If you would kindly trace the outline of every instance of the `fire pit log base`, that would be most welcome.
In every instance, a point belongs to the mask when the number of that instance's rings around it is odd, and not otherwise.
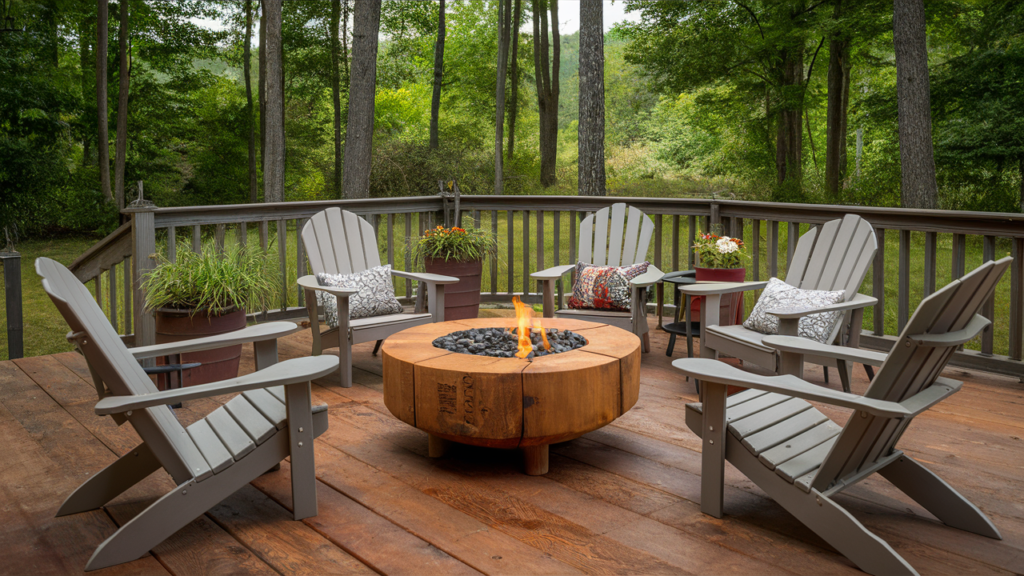
[[[431,344],[434,339],[453,332],[475,328],[514,327],[515,319],[492,318],[455,321],[414,327],[389,337],[382,346],[385,406],[399,419],[428,433],[430,457],[442,456],[448,441],[494,448],[523,448],[527,474],[537,475],[548,472],[548,444],[567,441],[606,425],[630,409],[637,402],[639,391],[640,340],[629,332],[607,325],[568,319],[544,318],[544,327],[575,331],[588,340],[585,346],[574,350],[525,360],[454,353]]]

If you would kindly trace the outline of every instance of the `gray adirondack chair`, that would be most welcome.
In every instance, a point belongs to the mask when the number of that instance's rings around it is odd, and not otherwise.
[[[119,423],[128,420],[144,442],[87,480],[67,498],[56,514],[60,516],[97,509],[162,467],[172,478],[177,486],[122,526],[99,546],[85,567],[87,571],[135,560],[228,496],[290,456],[292,467],[292,492],[295,520],[317,515],[313,439],[323,433],[328,427],[326,406],[311,406],[310,381],[337,370],[337,359],[329,357],[295,359],[275,364],[248,375],[219,382],[159,392],[130,350],[124,345],[85,286],[65,266],[44,257],[35,262],[44,288],[73,331],[71,337],[86,358],[102,395],[94,410],[99,415],[118,416]],[[230,393],[241,393],[186,429],[179,423],[168,404]],[[238,342],[238,336],[225,339],[212,338],[146,347],[140,355],[146,357],[219,347]],[[276,361],[276,339],[263,339],[257,350],[257,365]],[[257,337],[275,332],[280,326],[254,331]]]
[[[703,402],[686,405],[686,423],[702,440],[702,511],[717,517],[722,517],[724,457],[787,510],[863,570],[873,574],[917,574],[912,567],[884,541],[870,532],[831,497],[877,472],[949,526],[997,539],[1002,537],[989,518],[948,484],[895,446],[913,418],[959,390],[962,383],[939,376],[957,346],[979,335],[991,322],[976,313],[989,297],[1012,259],[1008,257],[996,262],[990,261],[923,300],[888,355],[814,343],[809,349],[806,339],[788,336],[771,336],[764,342],[791,355],[814,354],[881,366],[863,397],[809,384],[795,375],[759,376],[710,359],[679,359],[672,365],[703,382]],[[805,400],[811,400],[855,410],[843,427],[833,422]],[[726,398],[726,385],[740,386],[750,389]]]
[[[600,210],[580,222],[578,242],[578,260],[602,266],[625,266],[645,262],[654,230],[654,224],[641,210],[623,203],[617,203]],[[555,284],[557,280],[575,268],[575,263],[553,267],[531,274],[532,279],[543,282],[543,304],[545,317],[563,317],[610,324],[633,332],[642,339],[644,352],[649,352],[649,332],[646,316],[646,289],[661,280],[663,272],[653,265],[649,266],[648,272],[631,280],[631,306],[629,312],[595,310],[555,309]]]
[[[349,274],[363,271],[381,265],[376,235],[371,224],[354,213],[336,208],[329,208],[314,215],[303,227],[301,236],[312,274],[301,277],[296,281],[303,288],[313,341],[312,354],[318,357],[324,349],[339,348],[340,385],[344,387],[352,387],[351,345],[376,340],[375,355],[385,337],[411,327],[444,320],[444,286],[459,282],[458,278],[433,274],[391,270],[393,276],[412,279],[420,283],[414,312],[355,319],[349,319],[348,298],[356,291],[319,285],[315,275],[320,273],[337,274]],[[334,295],[338,303],[338,327],[321,331],[315,291],[320,291]],[[424,295],[429,303],[429,313],[424,311]]]
[[[844,317],[833,330],[829,342],[857,348],[859,344],[864,308],[878,303],[875,298],[857,293],[877,250],[877,242],[871,226],[867,221],[855,215],[848,215],[843,218],[827,222],[819,230],[813,228],[799,238],[784,282],[799,288],[811,290],[845,290],[844,302],[817,309],[791,310],[785,318],[795,318],[830,310],[844,311]],[[777,373],[784,370],[779,352],[762,341],[767,336],[739,325],[720,326],[718,315],[705,315],[704,309],[718,310],[721,295],[763,288],[768,282],[743,282],[684,286],[679,288],[692,296],[706,296],[706,301],[701,312],[701,357],[715,359],[721,354],[738,358]],[[844,391],[849,392],[851,364],[827,356],[805,355],[804,361],[824,366],[829,367],[837,368]],[[797,334],[794,322],[792,335]]]

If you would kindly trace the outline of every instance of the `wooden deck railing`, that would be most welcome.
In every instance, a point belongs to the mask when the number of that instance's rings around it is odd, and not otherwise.
[[[880,300],[866,318],[862,346],[888,350],[920,299],[984,261],[1013,254],[1012,272],[983,311],[993,322],[976,347],[956,353],[955,364],[1021,377],[1024,371],[1024,214],[1011,214],[751,202],[730,200],[553,196],[462,196],[459,206],[464,225],[488,228],[498,239],[497,252],[485,260],[483,286],[483,301],[505,301],[518,294],[528,301],[539,301],[538,289],[528,281],[530,271],[576,261],[577,222],[588,213],[616,202],[627,202],[651,216],[656,226],[648,259],[664,271],[693,267],[692,243],[697,232],[719,223],[727,234],[743,238],[751,250],[747,279],[755,280],[784,275],[800,233],[848,213],[858,214],[873,224],[881,248],[862,291]],[[143,311],[139,277],[155,265],[157,252],[172,260],[180,241],[197,248],[206,240],[223,249],[227,244],[255,241],[277,253],[283,287],[279,307],[259,315],[268,318],[304,317],[303,295],[293,281],[307,266],[298,232],[308,218],[322,209],[336,205],[369,219],[377,233],[382,260],[400,269],[416,269],[411,245],[422,231],[443,221],[441,197],[421,197],[169,208],[137,207],[126,210],[132,220],[84,254],[72,267],[81,280],[94,282],[98,298],[124,334],[134,332],[137,345],[151,344],[154,334],[152,315]],[[412,299],[416,287],[409,281],[395,285],[400,299]],[[127,280],[116,281],[118,267],[131,272]]]

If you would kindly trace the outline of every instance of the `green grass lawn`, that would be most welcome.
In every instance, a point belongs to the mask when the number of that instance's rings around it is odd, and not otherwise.
[[[43,291],[33,268],[35,257],[48,256],[68,265],[95,241],[90,238],[76,237],[42,241],[28,241],[21,244],[25,326],[25,354],[29,356],[55,353],[72,349],[64,338],[67,327]],[[525,248],[529,256],[528,271],[539,270],[536,256],[537,214],[532,212],[525,238],[522,213],[514,212],[510,255],[507,213],[497,212],[497,275],[495,282],[498,293],[523,292],[523,254]],[[891,231],[885,237],[885,334],[896,334],[898,309],[898,234]],[[995,304],[994,349],[995,354],[1008,354],[1009,326],[1006,318],[1009,307],[1009,280],[1007,276],[998,285]],[[911,236],[910,312],[916,307],[923,295],[924,233],[913,232]],[[297,236],[293,221],[286,232],[287,302],[289,306],[298,306],[298,292],[295,287]],[[394,215],[394,261],[396,269],[406,269],[408,246],[416,240],[408,238],[405,231],[405,215]],[[949,283],[952,235],[939,233],[937,252],[937,288]],[[547,212],[544,216],[544,268],[555,265],[554,215]],[[663,230],[660,268],[665,271],[672,271],[672,217],[662,217]],[[570,264],[570,213],[560,213],[559,264]],[[970,270],[982,263],[982,238],[968,236],[966,271]],[[684,216],[679,218],[679,268],[687,268],[688,219]],[[767,255],[767,223],[763,223],[760,230],[760,279],[769,278],[769,259]],[[779,224],[779,276],[784,278],[786,266],[787,225]],[[386,216],[379,219],[379,244],[382,262],[387,262],[386,241]],[[485,262],[482,282],[483,290],[489,292],[492,286],[490,256]],[[420,228],[420,217],[426,226],[429,222],[428,214],[409,215],[413,237]],[[109,273],[103,276],[101,302],[109,314],[108,289]],[[1009,253],[1009,240],[998,240],[995,257],[1000,258]],[[492,229],[492,213],[483,211],[478,224],[485,229]],[[237,242],[237,227],[226,231],[225,245],[229,246]],[[870,270],[860,291],[868,295],[872,289],[872,274]],[[259,229],[251,225],[246,236],[250,242],[259,241]],[[873,314],[870,309],[865,313],[864,330],[873,330]],[[117,315],[120,331],[124,332],[124,310],[119,299]],[[271,251],[276,255],[276,225],[270,225]],[[400,297],[406,295],[406,282],[398,278],[395,290]],[[751,223],[746,220],[744,237],[750,247],[753,232]],[[0,345],[0,359],[7,358],[7,343],[5,333]],[[184,231],[178,230],[178,246],[190,244],[190,238],[181,236]],[[120,292],[123,271],[119,266],[114,277]],[[166,236],[158,239],[158,251],[166,252]],[[204,242],[213,241],[213,230],[204,230]],[[747,310],[751,309],[756,295],[747,293]],[[511,286],[507,272],[509,261],[514,265]],[[6,326],[5,312],[0,306],[0,325]],[[412,270],[422,270],[409,253]],[[967,344],[970,349],[980,349],[980,341]],[[801,225],[801,233],[807,232],[809,225]],[[666,302],[672,302],[672,295],[666,295]],[[648,255],[654,259],[653,245]],[[528,287],[535,294],[536,284]],[[748,279],[754,276],[748,269]],[[463,226],[473,225],[469,220]]]

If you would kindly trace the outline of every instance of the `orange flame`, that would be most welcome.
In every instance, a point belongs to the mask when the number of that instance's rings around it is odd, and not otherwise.
[[[532,319],[532,308],[528,305],[524,303],[517,296],[512,298],[516,310],[518,345],[518,351],[515,355],[517,358],[526,359],[533,350],[533,346],[530,337],[532,328],[539,330],[546,350],[550,350],[550,345],[547,340],[546,333],[542,326],[540,319]]]

